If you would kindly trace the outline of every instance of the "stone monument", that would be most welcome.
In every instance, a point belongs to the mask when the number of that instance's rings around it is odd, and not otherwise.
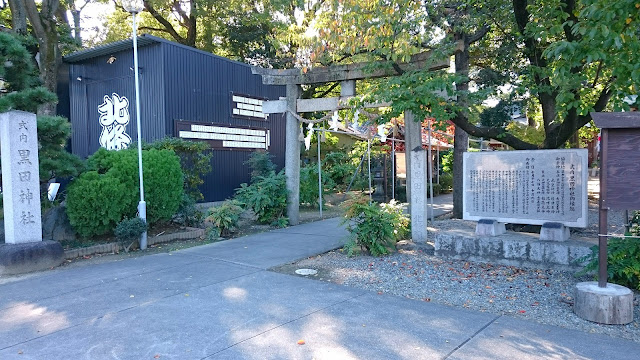
[[[477,235],[498,235],[504,232],[504,223],[542,225],[541,240],[567,240],[569,236],[569,227],[586,227],[588,206],[587,193],[587,160],[588,154],[586,149],[564,149],[558,150],[471,152],[464,153],[463,219],[478,221]]]
[[[37,128],[36,115],[25,112],[16,111],[0,114],[0,153],[2,161],[2,187],[5,234],[5,244],[0,245],[0,275],[21,273],[45,269],[59,265],[63,259],[63,249],[59,243],[42,239],[38,151]]]

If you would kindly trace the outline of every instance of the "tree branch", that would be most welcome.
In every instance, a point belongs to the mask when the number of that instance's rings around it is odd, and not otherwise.
[[[144,4],[145,8],[159,23],[165,27],[167,33],[168,33],[177,41],[182,44],[184,44],[185,40],[182,36],[179,35],[170,22],[165,19],[151,4],[148,0],[144,0]]]
[[[494,139],[504,143],[518,150],[529,150],[540,149],[537,145],[526,142],[516,137],[508,132],[503,128],[491,127],[479,127],[470,123],[466,117],[460,113],[450,121],[470,135],[477,137]]]
[[[490,28],[488,25],[483,25],[482,28],[478,29],[475,33],[466,37],[467,44],[472,44],[481,39],[489,32]]]

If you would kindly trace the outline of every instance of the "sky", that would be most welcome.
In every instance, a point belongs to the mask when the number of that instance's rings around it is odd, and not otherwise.
[[[82,34],[84,39],[93,39],[100,36],[102,34],[103,24],[109,14],[116,10],[113,2],[103,3],[89,2],[81,12],[81,25],[83,29],[83,33]]]

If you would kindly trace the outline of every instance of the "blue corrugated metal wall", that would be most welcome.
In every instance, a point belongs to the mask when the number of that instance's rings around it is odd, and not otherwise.
[[[167,136],[174,136],[174,120],[200,121],[233,126],[248,126],[269,129],[271,138],[270,152],[274,155],[273,159],[280,170],[284,165],[285,139],[285,123],[283,114],[272,114],[266,121],[231,118],[231,92],[262,98],[275,99],[285,95],[285,86],[264,86],[259,75],[252,75],[248,65],[232,61],[164,40],[139,48],[142,135],[145,141],[151,141]],[[98,107],[103,101],[104,96],[114,93],[129,98],[131,118],[126,131],[136,142],[135,105],[133,71],[133,53],[130,49],[107,55],[90,58],[69,64],[70,117],[72,124],[72,148],[74,153],[82,157],[87,157],[99,148],[100,125]],[[241,183],[249,181],[249,169],[243,164],[252,152],[240,150],[214,150],[212,162],[213,172],[206,177],[202,190],[206,201],[216,201],[228,198]]]
[[[137,136],[135,109],[135,94],[132,51],[121,51],[111,55],[92,58],[78,63],[70,64],[70,86],[72,133],[72,148],[74,153],[82,157],[86,157],[93,153],[100,147],[99,138],[102,129],[99,123],[98,106],[104,102],[104,96],[109,96],[113,93],[127,97],[129,104],[130,121],[126,128],[126,133],[136,142]],[[165,129],[164,98],[162,94],[164,75],[160,43],[139,48],[141,123],[141,129],[144,141],[150,141],[164,137],[170,129]],[[114,60],[109,62],[110,57]]]
[[[277,99],[285,94],[284,86],[264,86],[260,76],[252,74],[248,65],[196,51],[177,45],[164,43],[165,68],[166,114],[167,127],[174,128],[174,120],[201,121],[224,125],[257,127],[269,129],[271,133],[271,145],[269,152],[274,156],[273,160],[280,170],[284,165],[285,139],[285,123],[283,114],[270,114],[267,120],[254,120],[235,118],[231,116],[231,92],[271,99]],[[206,201],[216,201],[228,198],[241,183],[249,181],[249,169],[244,163],[252,152],[241,150],[213,150],[212,171],[205,179],[205,183],[202,189]]]

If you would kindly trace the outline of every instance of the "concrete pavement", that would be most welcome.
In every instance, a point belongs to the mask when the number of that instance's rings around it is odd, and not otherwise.
[[[271,272],[267,268],[327,251],[342,245],[346,232],[338,226],[339,218],[321,221],[169,253],[49,271],[0,285],[0,359],[339,359],[636,359],[640,351],[639,343],[533,323],[517,319],[363,291],[338,285]],[[305,340],[304,346],[296,344],[299,339]]]

